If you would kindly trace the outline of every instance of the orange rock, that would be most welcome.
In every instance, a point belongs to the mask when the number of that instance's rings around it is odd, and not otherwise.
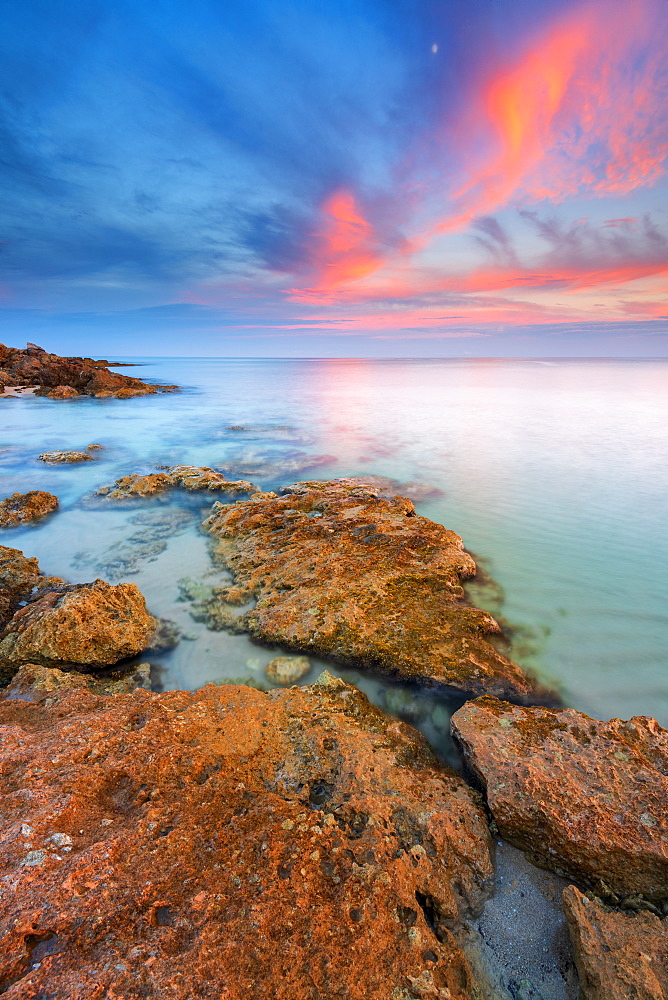
[[[51,577],[45,577],[40,571],[37,559],[24,557],[22,551],[4,546],[0,546],[0,629],[12,616],[22,603],[26,602],[35,591],[44,587],[64,583],[59,578]]]
[[[0,502],[0,527],[13,527],[19,524],[46,516],[58,507],[58,498],[53,494],[43,491],[31,491],[25,494],[15,493]]]
[[[72,450],[56,450],[42,453],[38,456],[39,460],[47,464],[72,464],[93,461],[93,457],[89,453]]]
[[[489,614],[463,602],[462,580],[475,574],[475,564],[458,535],[434,522],[416,515],[412,501],[401,497],[380,499],[373,490],[354,481],[297,483],[280,497],[273,493],[259,493],[247,501],[215,508],[205,525],[214,537],[214,557],[235,575],[235,586],[220,599],[239,603],[257,597],[257,606],[246,615],[249,631],[259,640],[301,652],[327,656],[356,667],[461,692],[493,692],[518,700],[549,699],[549,695],[492,645],[491,640],[502,637],[500,626]]]
[[[26,349],[16,349],[0,345],[0,356],[5,384],[38,386],[35,395],[57,398],[69,398],[77,395],[102,396],[130,396],[177,390],[176,386],[155,386],[144,383],[139,379],[126,376],[108,370],[108,362],[78,357],[62,357],[49,353],[35,345],[28,344]]]
[[[584,1000],[665,1000],[668,996],[668,924],[651,913],[643,912],[633,915],[608,909],[599,902],[589,899],[573,886],[564,889],[563,902],[582,986]]]
[[[466,763],[484,788],[490,809],[502,837],[528,853],[538,865],[582,882],[608,898],[621,900],[641,896],[660,905],[668,901],[668,834],[664,823],[668,810],[668,733],[651,718],[637,717],[627,722],[616,719],[602,723],[576,711],[518,707],[487,697],[468,703],[452,717],[452,734],[463,751]]]
[[[475,793],[453,772],[437,765],[420,734],[374,709],[358,691],[334,680],[313,687],[263,693],[244,687],[207,687],[197,692],[136,693],[104,698],[83,690],[56,694],[51,706],[0,699],[0,758],[5,790],[0,875],[13,885],[0,901],[0,981],[9,986],[8,999],[117,997],[306,1000],[341,997],[350,1000],[472,1000],[471,971],[453,935],[466,915],[481,907],[492,873],[487,825]]]
[[[147,612],[144,597],[135,585],[127,583],[112,585],[99,579],[92,583],[50,588],[39,594],[27,605],[16,612],[0,635],[0,678],[9,679],[23,663],[30,663],[51,666],[70,664],[84,665],[92,669],[117,663],[147,649],[158,626],[157,620]]]
[[[173,488],[180,487],[189,490],[198,490],[236,494],[241,493],[246,494],[254,492],[255,488],[252,483],[243,480],[237,481],[229,481],[221,474],[209,468],[185,466],[164,467],[164,471],[144,475],[132,474],[119,478],[113,486],[101,487],[96,493],[116,500],[152,496]]]

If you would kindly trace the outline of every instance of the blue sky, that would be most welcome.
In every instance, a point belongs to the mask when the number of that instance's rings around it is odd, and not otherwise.
[[[237,2],[45,2],[8,0],[3,6],[2,57],[0,306],[4,341],[17,346],[29,339],[64,353],[268,356],[580,355],[665,356],[668,330],[666,0],[599,0],[594,4],[482,0],[474,6],[458,2]]]

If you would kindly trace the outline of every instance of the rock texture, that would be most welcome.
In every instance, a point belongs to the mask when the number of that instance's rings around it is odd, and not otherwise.
[[[243,687],[207,687],[197,692],[136,693],[104,698],[87,691],[62,692],[51,705],[0,700],[1,762],[5,792],[0,850],[1,874],[11,888],[0,901],[0,982],[8,1000],[82,1000],[144,997],[303,1000],[340,997],[349,1000],[464,1000],[473,996],[470,971],[453,933],[466,915],[480,907],[492,873],[485,817],[474,794],[457,775],[437,765],[422,738],[407,726],[381,715],[358,691],[332,679],[329,683],[267,694]]]
[[[31,491],[25,494],[15,493],[0,502],[0,527],[11,527],[43,517],[54,511],[58,506],[58,498],[53,494],[43,491]]]
[[[255,485],[245,480],[231,481],[213,469],[187,466],[164,467],[164,471],[147,474],[132,474],[119,478],[113,485],[101,487],[96,494],[116,500],[130,499],[153,496],[174,488],[182,488],[192,491],[203,491],[236,494],[247,494],[255,492]]]
[[[83,666],[94,670],[136,655],[150,647],[152,638],[158,626],[157,620],[147,612],[143,596],[135,585],[129,583],[113,585],[99,579],[91,584],[62,585],[41,590],[30,602],[16,612],[0,634],[0,682],[9,680],[24,663],[61,667],[64,663]]]
[[[40,571],[37,559],[25,557],[20,550],[0,545],[0,635],[3,626],[9,621],[17,610],[35,593],[42,588],[63,584],[60,578],[44,576]]]
[[[39,460],[47,464],[72,464],[93,461],[93,456],[85,452],[69,450],[56,450],[42,453],[38,456]]]
[[[401,497],[380,498],[368,487],[345,481],[297,483],[279,495],[261,492],[245,502],[215,508],[205,525],[215,539],[214,558],[231,570],[237,583],[219,598],[237,605],[256,597],[258,605],[246,615],[247,628],[256,639],[302,652],[326,656],[362,669],[369,668],[388,676],[467,693],[491,692],[522,701],[549,697],[489,641],[501,637],[501,629],[490,615],[463,602],[462,580],[475,573],[475,565],[456,533],[416,514],[412,501]]]
[[[485,790],[490,810],[502,836],[527,852],[537,864],[568,876],[594,889],[598,894],[631,907],[643,905],[641,896],[662,908],[668,901],[668,734],[652,718],[636,717],[627,722],[616,719],[602,723],[576,711],[518,707],[488,697],[469,702],[452,717],[452,734],[463,751],[466,763]]]
[[[0,383],[6,386],[38,386],[35,395],[43,395],[55,398],[70,398],[76,395],[84,395],[102,397],[124,397],[144,395],[167,391],[176,391],[176,386],[151,386],[138,379],[125,376],[108,370],[108,362],[78,357],[63,357],[48,353],[36,345],[29,343],[25,349],[10,348],[0,344]]]
[[[585,1000],[668,1000],[668,922],[646,912],[631,915],[610,910],[598,902],[588,898],[571,885],[563,891],[563,903],[568,923]]]
[[[143,663],[129,669],[112,671],[99,675],[84,674],[74,671],[66,672],[54,667],[47,667],[34,664],[26,664],[19,669],[3,693],[6,698],[28,701],[41,701],[50,703],[53,699],[53,695],[72,689],[88,690],[96,694],[112,695],[134,691],[140,688],[150,690],[151,686],[150,676],[151,668],[149,663]]]

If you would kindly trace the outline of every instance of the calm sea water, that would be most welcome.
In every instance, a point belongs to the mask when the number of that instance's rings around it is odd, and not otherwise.
[[[53,401],[35,398],[3,400],[0,404],[2,494],[43,488],[59,495],[62,510],[39,526],[3,532],[1,541],[38,557],[43,571],[77,582],[102,577],[136,582],[153,611],[176,621],[186,636],[174,651],[156,659],[161,686],[191,688],[228,677],[262,682],[266,662],[275,654],[243,637],[213,632],[192,619],[186,577],[210,586],[222,581],[209,564],[206,540],[196,527],[209,498],[174,495],[166,502],[128,508],[90,504],[86,495],[123,474],[178,463],[213,466],[271,489],[300,479],[372,474],[425,484],[417,510],[458,532],[504,590],[501,609],[496,598],[489,606],[514,625],[514,657],[560,689],[566,703],[600,718],[649,714],[668,725],[668,460],[668,360],[203,360],[144,359],[145,366],[126,373],[184,386],[183,393],[143,399]],[[419,722],[434,742],[447,725],[447,707],[344,671],[381,704]],[[84,447],[93,441],[105,446],[97,461],[78,466],[45,467],[36,457],[45,449]],[[305,683],[312,681],[323,665],[316,662]]]

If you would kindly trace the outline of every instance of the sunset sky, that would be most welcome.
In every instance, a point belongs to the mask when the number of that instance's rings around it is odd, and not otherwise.
[[[0,291],[3,341],[21,347],[28,338],[61,353],[231,356],[668,356],[668,87],[668,0],[328,0],[4,0],[0,36],[2,213]]]

